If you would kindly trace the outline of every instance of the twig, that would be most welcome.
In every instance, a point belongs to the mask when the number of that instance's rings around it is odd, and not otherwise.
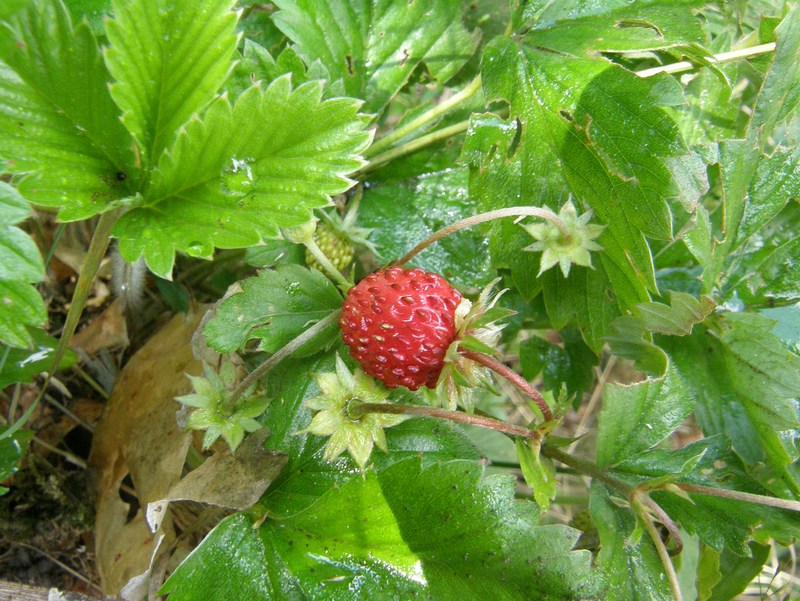
[[[40,548],[34,546],[20,541],[15,541],[12,543],[35,552],[43,556],[74,577],[80,580],[102,594],[102,589],[96,584],[86,577]]]
[[[444,114],[452,108],[457,106],[475,94],[481,87],[481,79],[479,75],[462,90],[448,99],[439,103],[432,108],[406,124],[398,128],[391,133],[379,139],[370,147],[366,153],[367,158],[374,157],[400,139],[412,132],[420,128]]]
[[[638,513],[646,529],[656,548],[668,579],[674,600],[679,601],[683,599],[677,575],[669,553],[650,515],[640,506]]]
[[[732,61],[744,58],[748,58],[771,52],[776,49],[776,44],[774,42],[746,48],[720,53],[707,58],[708,63],[713,64],[718,64]],[[682,61],[635,72],[639,77],[644,78],[650,77],[662,73],[675,73],[689,71],[697,67],[699,63],[693,63],[689,61]]]
[[[479,224],[507,217],[535,217],[547,220],[556,225],[564,236],[571,236],[570,232],[558,216],[551,210],[538,207],[524,206],[517,206],[487,212],[464,219],[451,224],[437,231],[415,247],[399,260],[393,262],[393,264],[402,266],[426,248],[439,240],[460,230]]]
[[[303,345],[312,339],[319,333],[338,320],[341,311],[337,310],[332,313],[309,328],[279,350],[245,377],[233,391],[230,397],[230,402],[235,402],[255,383],[267,374],[272,368],[294,352]]]
[[[538,391],[526,380],[509,367],[485,354],[467,349],[460,348],[458,352],[465,357],[481,364],[503,377],[513,384],[535,402],[543,414],[545,421],[550,421],[554,418],[552,412],[544,399]]]

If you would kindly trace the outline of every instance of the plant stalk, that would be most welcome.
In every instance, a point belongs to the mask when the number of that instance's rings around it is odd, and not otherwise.
[[[715,488],[692,484],[676,483],[675,486],[686,492],[714,496],[784,509],[794,511],[800,512],[800,502],[750,493],[736,491],[725,489]]]
[[[490,417],[426,406],[391,403],[366,403],[354,400],[350,403],[348,410],[351,417],[356,419],[367,413],[377,413],[434,418],[491,429],[513,436],[529,439],[538,439],[541,435],[538,431],[512,424]]]
[[[0,439],[11,436],[23,427],[41,401],[47,389],[52,378],[52,374],[56,372],[61,361],[76,330],[84,308],[91,292],[94,279],[110,243],[112,231],[121,214],[122,210],[118,209],[101,215],[94,233],[83,265],[81,269],[71,303],[60,338],[53,355],[50,368],[41,387],[37,396],[22,416],[0,435]]]
[[[311,340],[319,333],[338,320],[341,311],[337,310],[332,313],[309,328],[279,350],[251,372],[240,382],[232,392],[229,398],[230,403],[235,404],[252,385],[263,377],[276,365],[296,351],[300,347]]]
[[[554,224],[565,237],[571,235],[566,226],[552,210],[539,207],[517,206],[487,212],[464,219],[451,224],[437,231],[415,247],[400,259],[393,262],[393,264],[401,266],[408,262],[430,245],[445,237],[463,229],[482,223],[508,217],[534,217],[546,220]]]
[[[635,490],[634,486],[617,478],[612,476],[592,462],[588,460],[580,458],[565,452],[555,447],[544,444],[541,451],[544,456],[555,460],[611,487],[618,491],[627,497],[631,496]]]
[[[683,599],[677,575],[668,550],[662,540],[659,532],[654,523],[652,518],[644,508],[638,498],[633,498],[632,503],[637,513],[655,546],[669,582],[674,601],[682,601]]]
[[[479,352],[467,349],[459,348],[459,353],[465,357],[483,365],[499,375],[503,377],[514,385],[536,403],[543,415],[545,421],[550,421],[554,418],[552,412],[544,399],[538,391],[526,380],[509,367],[489,356]]]
[[[774,42],[716,54],[707,59],[710,64],[718,64],[769,53],[776,49],[776,44]],[[688,61],[681,61],[679,62],[655,67],[636,72],[639,77],[644,78],[650,77],[662,73],[676,73],[688,71],[694,69],[699,65]]]
[[[448,99],[439,103],[424,113],[376,141],[365,153],[367,158],[374,157],[410,133],[428,124],[468,99],[481,89],[481,79],[479,75],[462,90]]]
[[[360,170],[358,174],[360,176],[371,172],[388,162],[400,157],[410,154],[427,146],[462,133],[468,129],[470,121],[466,120],[434,131],[414,139],[395,148],[393,148],[375,156],[369,163]]]

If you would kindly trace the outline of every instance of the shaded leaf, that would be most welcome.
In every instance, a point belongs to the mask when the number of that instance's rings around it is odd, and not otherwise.
[[[597,358],[575,330],[562,330],[560,334],[563,342],[563,347],[538,337],[532,337],[520,343],[519,353],[523,376],[528,380],[533,380],[541,372],[545,388],[557,394],[565,385],[567,394],[578,398],[591,387],[594,377],[593,367],[597,362]]]
[[[29,441],[33,438],[34,432],[27,430],[17,430],[13,435],[0,437],[0,482],[6,482],[19,468],[20,462],[26,452]],[[9,490],[7,487],[0,485],[0,496],[6,494]],[[0,426],[0,434],[4,434],[7,426]]]
[[[669,601],[673,599],[658,553],[649,537],[644,536],[636,540],[628,540],[635,527],[635,518],[629,510],[621,508],[611,501],[609,497],[610,491],[603,485],[595,481],[591,486],[590,507],[593,522],[597,526],[601,543],[601,549],[597,558],[600,569],[606,574],[608,585],[608,594],[606,598],[611,601],[627,601],[637,599],[649,599],[655,601]]]
[[[240,348],[249,340],[260,339],[259,348],[268,352],[275,352],[318,321],[326,317],[341,306],[342,298],[335,286],[321,272],[296,265],[284,265],[272,270],[261,270],[257,276],[241,282],[242,290],[223,301],[216,314],[206,325],[204,331],[208,344],[220,352],[231,352]],[[328,329],[297,351],[295,355],[312,354],[329,347],[339,335],[338,327],[333,325]]]
[[[464,169],[453,169],[423,176],[409,182],[382,185],[365,189],[359,214],[359,224],[373,230],[370,239],[376,246],[382,258],[386,261],[398,258],[439,229],[457,220],[472,216],[476,205],[467,192],[467,175]],[[485,238],[476,227],[445,238],[415,257],[409,264],[442,275],[455,285],[470,288],[484,287],[492,278]]]
[[[688,294],[679,292],[670,292],[670,305],[656,302],[644,303],[634,307],[631,315],[622,316],[613,322],[610,333],[606,338],[614,354],[624,358],[636,360],[639,367],[644,370],[657,375],[665,374],[668,363],[668,358],[664,351],[652,342],[652,334],[659,334],[671,336],[684,336],[690,334],[695,325],[702,322],[716,306],[713,300],[705,295],[698,299]]]
[[[0,357],[5,357],[0,370],[0,390],[13,383],[30,383],[38,374],[50,370],[52,366],[52,359],[58,340],[37,329],[29,329],[27,333],[31,339],[31,348],[11,348],[0,345]],[[66,369],[75,363],[79,356],[69,348],[59,364],[59,369]],[[20,315],[16,315],[17,320]]]
[[[787,542],[800,534],[800,517],[798,513],[758,504],[706,495],[689,493],[687,498],[661,491],[652,493],[655,501],[688,532],[698,535],[704,543],[720,552],[724,550],[742,556],[749,554],[748,543],[755,537],[762,539],[769,537]],[[738,455],[732,451],[730,441],[722,435],[699,440],[679,450],[654,449],[635,456],[615,466],[615,472],[632,478],[634,484],[673,475],[673,480],[677,482],[768,496],[773,496],[750,475]]]
[[[479,36],[466,31],[461,20],[461,4],[445,0],[436,0],[429,2],[398,0],[327,0],[323,2],[308,0],[280,0],[275,3],[281,10],[274,15],[275,24],[294,42],[298,52],[308,65],[318,60],[324,65],[333,81],[340,80],[344,83],[345,95],[365,100],[365,112],[378,112],[394,97],[420,63],[424,62],[433,78],[444,83],[455,74],[474,52]]]

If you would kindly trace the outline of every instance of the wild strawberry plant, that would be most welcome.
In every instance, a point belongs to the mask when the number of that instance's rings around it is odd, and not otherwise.
[[[268,427],[266,447],[287,456],[282,472],[250,510],[225,518],[175,570],[161,589],[171,599],[295,598],[730,599],[739,593],[766,561],[770,546],[790,545],[800,531],[797,436],[800,389],[800,204],[800,156],[797,144],[800,91],[800,9],[778,0],[738,3],[691,0],[519,2],[432,0],[277,0],[272,4],[210,0],[69,1],[12,0],[0,6],[0,210],[5,218],[0,246],[0,332],[3,387],[76,360],[66,351],[101,260],[113,238],[120,257],[169,280],[179,255],[214,262],[217,249],[246,249],[239,287],[216,305],[202,329],[207,344],[219,353],[244,355],[251,372],[242,379],[228,362],[223,373],[191,378],[194,391],[177,400],[195,409],[187,425],[204,430],[207,446],[222,436],[234,450],[248,432]],[[36,288],[45,266],[25,228],[33,206],[66,222],[93,220],[95,233],[58,343],[43,332],[49,315]],[[582,519],[569,526],[549,507],[559,503],[563,469],[583,476]],[[30,435],[23,428],[30,411],[0,434],[3,474],[12,473]],[[600,417],[584,441],[568,439],[585,396],[601,387]],[[636,375],[623,382],[595,381],[595,366],[628,364]],[[673,432],[691,423],[694,441],[680,444]],[[522,405],[525,420],[512,419],[511,400]],[[520,473],[532,495],[515,485]]]

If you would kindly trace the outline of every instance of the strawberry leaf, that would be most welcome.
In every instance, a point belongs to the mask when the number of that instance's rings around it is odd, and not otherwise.
[[[363,130],[367,119],[357,114],[358,102],[342,98],[321,101],[321,84],[312,82],[292,90],[289,77],[280,77],[264,90],[256,85],[247,90],[232,106],[226,97],[215,99],[202,119],[194,119],[182,130],[172,151],[163,155],[140,204],[124,214],[115,229],[121,254],[131,263],[143,255],[152,271],[163,277],[169,277],[176,252],[182,251],[198,257],[212,258],[214,248],[240,248],[256,245],[263,239],[276,236],[279,228],[300,225],[310,220],[312,209],[329,204],[331,195],[343,192],[352,184],[345,176],[364,164],[358,154],[368,145],[372,134]]]
[[[16,347],[27,347],[33,342],[28,326],[41,326],[46,323],[47,314],[44,302],[33,284],[38,283],[44,276],[44,266],[38,249],[34,241],[24,232],[14,225],[26,219],[30,213],[30,207],[14,188],[0,180],[0,224],[0,265],[0,341]]]
[[[129,136],[119,121],[119,111],[108,92],[109,77],[93,34],[84,22],[73,28],[68,11],[58,1],[36,0],[17,12],[6,22],[0,24],[0,158],[5,161],[5,171],[26,176],[19,183],[20,192],[33,203],[61,208],[59,218],[63,220],[83,219],[107,210],[113,201],[130,194],[128,187],[116,175],[131,173],[133,163]]]
[[[762,538],[766,536],[785,541],[795,538],[800,532],[800,518],[797,513],[758,504],[706,495],[689,493],[687,498],[670,493],[658,491],[652,493],[653,499],[688,532],[698,535],[704,543],[720,552],[727,550],[742,557],[749,554],[748,542],[755,536]],[[740,457],[732,450],[730,441],[725,436],[714,436],[693,443],[679,450],[653,449],[630,458],[614,467],[614,472],[635,484],[672,475],[675,482],[767,496],[771,496],[770,492],[758,483],[748,472]]]
[[[677,370],[670,368],[663,377],[629,385],[609,385],[605,388],[603,409],[599,417],[597,451],[597,462],[599,466],[610,466],[652,447],[670,435],[694,410],[694,398],[689,387]]]
[[[589,55],[601,52],[622,52],[665,49],[701,43],[706,39],[702,20],[695,10],[705,4],[704,0],[649,0],[637,3],[635,12],[629,4],[619,2],[587,3],[563,2],[549,3],[544,6],[534,3],[527,6],[522,17],[531,21],[528,37],[531,44],[558,52]]]
[[[106,32],[110,45],[106,50],[106,64],[115,81],[110,88],[112,96],[122,111],[122,122],[134,138],[145,166],[155,165],[162,151],[173,143],[180,127],[207,105],[218,91],[232,67],[232,57],[237,41],[234,31],[237,19],[230,0],[198,0],[190,2],[177,2],[162,0],[113,1],[114,18],[106,23]]]
[[[29,441],[33,438],[34,432],[27,430],[19,430],[9,437],[3,436],[0,440],[0,482],[6,482],[12,475],[18,471],[20,462],[26,452]],[[0,496],[5,494],[10,490],[4,486],[0,485]],[[0,434],[4,434],[7,426],[0,426]]]
[[[445,0],[421,1],[393,0],[348,0],[344,2],[329,0],[278,0],[275,4],[281,9],[274,17],[274,22],[293,43],[308,66],[319,60],[327,70],[331,80],[343,82],[346,95],[365,100],[364,111],[379,112],[400,90],[420,63],[424,63],[433,78],[443,83],[457,73],[475,50],[480,35],[467,32],[461,20],[461,4]]]
[[[261,270],[257,276],[241,282],[242,291],[234,294],[222,302],[215,315],[205,326],[205,334],[208,344],[220,352],[234,352],[250,340],[260,339],[259,349],[271,353],[276,351],[296,337],[310,326],[329,315],[341,306],[342,298],[336,288],[321,272],[294,265],[283,265],[274,270]],[[339,335],[339,328],[334,324],[296,352],[296,356],[310,355],[330,347]]]

